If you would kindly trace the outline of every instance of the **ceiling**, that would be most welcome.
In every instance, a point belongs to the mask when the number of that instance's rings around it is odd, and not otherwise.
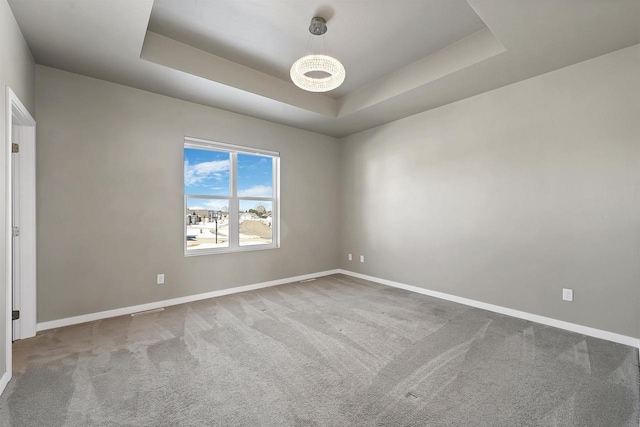
[[[189,101],[337,137],[344,136],[640,43],[640,0],[323,0],[92,0],[9,0],[12,10],[37,63]],[[327,18],[329,30],[325,36],[333,55],[342,60],[348,75],[343,87],[325,94],[308,93],[298,88],[287,78],[290,65],[304,53],[309,40],[308,25],[313,15]],[[321,43],[313,45],[321,51]]]
[[[322,37],[313,37],[311,41],[315,49],[305,52],[311,35],[308,30],[311,18],[316,14],[327,19],[328,31],[324,36],[333,55],[341,61],[348,71],[347,78],[341,87],[326,94],[333,98],[339,98],[394,71],[429,55],[484,28],[484,24],[465,0],[346,1],[329,3],[325,1],[232,1],[154,0],[148,30],[290,82],[289,71],[293,62],[307,53],[325,53]]]

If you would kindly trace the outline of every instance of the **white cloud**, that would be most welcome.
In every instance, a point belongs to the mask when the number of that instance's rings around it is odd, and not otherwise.
[[[271,197],[273,193],[272,187],[270,186],[257,185],[247,189],[238,191],[238,197]]]
[[[224,178],[228,174],[230,166],[228,160],[222,160],[218,161],[214,161],[199,163],[192,165],[187,161],[185,161],[184,174],[185,183],[187,186],[191,186],[199,184],[208,179],[214,178],[220,180]]]

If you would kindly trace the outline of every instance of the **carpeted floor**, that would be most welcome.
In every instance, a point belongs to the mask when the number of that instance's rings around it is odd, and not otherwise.
[[[637,349],[632,348],[336,274],[307,283],[296,283],[167,308],[164,312],[134,317],[126,316],[41,333],[35,338],[14,343],[15,374],[0,402],[0,425],[23,426],[494,426],[587,426],[607,427],[639,425],[639,377]]]

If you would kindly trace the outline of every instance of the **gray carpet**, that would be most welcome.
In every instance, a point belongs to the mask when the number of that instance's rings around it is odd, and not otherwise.
[[[497,426],[639,426],[639,384],[638,353],[636,349],[336,274],[310,283],[291,284],[167,308],[164,312],[136,317],[127,316],[50,331],[14,344],[16,373],[0,401],[0,425],[23,426]]]

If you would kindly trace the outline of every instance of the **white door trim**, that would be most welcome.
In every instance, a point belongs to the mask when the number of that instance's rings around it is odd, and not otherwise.
[[[6,144],[4,148],[6,158],[5,177],[6,181],[5,196],[6,208],[5,217],[7,221],[5,232],[7,237],[6,242],[6,275],[5,279],[6,287],[6,329],[5,334],[6,356],[6,370],[2,378],[1,386],[12,377],[12,336],[13,324],[12,320],[13,298],[12,286],[13,276],[12,233],[13,212],[12,191],[12,142],[19,142],[21,146],[21,157],[20,178],[21,184],[20,196],[21,211],[20,216],[21,234],[19,264],[21,280],[20,288],[21,306],[20,336],[15,339],[36,336],[36,266],[35,257],[36,253],[35,192],[35,121],[27,109],[12,90],[7,85],[5,98],[6,106],[5,128]],[[19,131],[14,134],[13,129],[14,124],[19,127]]]

